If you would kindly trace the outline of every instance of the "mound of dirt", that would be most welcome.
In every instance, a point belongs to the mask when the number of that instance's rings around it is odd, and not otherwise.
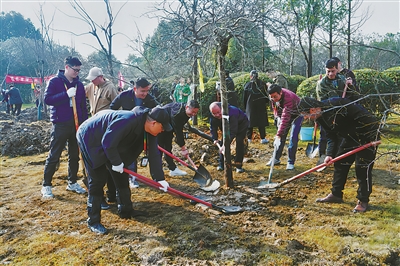
[[[39,154],[48,151],[50,140],[51,123],[50,123],[47,115],[42,116],[43,120],[37,121],[37,108],[29,108],[22,111],[20,115],[17,117],[4,113],[0,113],[0,135],[1,155],[12,157]]]

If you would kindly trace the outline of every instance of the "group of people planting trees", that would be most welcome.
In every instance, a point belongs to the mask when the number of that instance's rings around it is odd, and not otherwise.
[[[119,93],[116,87],[104,77],[102,70],[96,67],[92,68],[86,78],[90,83],[85,87],[79,78],[82,63],[75,57],[66,57],[64,67],[49,82],[44,94],[44,101],[50,108],[52,127],[50,150],[45,163],[41,193],[44,198],[54,198],[52,190],[52,178],[57,168],[62,151],[68,144],[68,183],[66,189],[81,194],[88,192],[87,209],[88,217],[87,224],[91,231],[104,235],[108,230],[101,224],[101,210],[108,209],[110,203],[117,203],[118,213],[121,218],[130,218],[140,216],[146,216],[146,212],[132,209],[131,189],[134,178],[127,173],[127,169],[136,172],[138,163],[145,167],[149,161],[151,178],[157,181],[161,190],[167,192],[170,187],[163,170],[160,147],[171,153],[175,134],[175,142],[180,148],[180,155],[190,160],[184,137],[184,126],[192,116],[196,116],[200,108],[199,103],[190,96],[192,92],[183,79],[175,87],[171,103],[161,105],[149,92],[153,85],[145,78],[139,78],[133,82],[133,88]],[[274,153],[267,163],[268,166],[279,165],[288,138],[288,156],[286,168],[289,172],[295,169],[296,154],[300,129],[304,119],[314,120],[321,129],[319,145],[320,163],[333,164],[334,168],[331,193],[325,197],[316,200],[322,203],[343,203],[343,191],[350,167],[355,162],[356,174],[358,183],[357,202],[354,212],[365,212],[368,207],[369,197],[372,191],[372,171],[377,150],[376,144],[337,161],[333,159],[362,145],[379,140],[379,120],[357,101],[359,93],[354,74],[350,71],[342,68],[339,58],[331,58],[325,64],[326,74],[318,83],[316,87],[317,99],[307,97],[301,98],[277,81],[272,84],[261,81],[256,70],[250,71],[250,80],[243,88],[243,110],[231,103],[227,106],[228,116],[223,116],[223,105],[217,97],[209,106],[210,116],[210,140],[221,148],[217,170],[224,171],[223,144],[218,129],[222,129],[222,119],[229,119],[230,131],[230,140],[236,139],[235,169],[237,174],[244,173],[243,160],[246,141],[250,146],[255,141],[254,128],[258,129],[261,144],[269,143],[265,129],[269,124],[267,111],[272,110],[277,132],[273,139]],[[186,175],[186,171],[180,170],[170,157],[165,156],[170,176]],[[80,157],[83,162],[87,178],[84,182],[87,190],[77,183]],[[234,92],[235,88],[228,72],[226,78],[229,82],[229,92]],[[87,109],[86,98],[89,102],[90,113]],[[104,195],[104,188],[107,183],[107,191]],[[239,100],[232,97],[234,104]]]

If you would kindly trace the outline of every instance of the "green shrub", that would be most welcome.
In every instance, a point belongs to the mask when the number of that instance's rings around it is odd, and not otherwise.
[[[394,93],[399,92],[399,87],[391,77],[392,71],[382,72],[377,71],[372,69],[363,69],[359,70],[353,70],[360,88],[360,92],[363,97],[367,97],[360,102],[369,110],[377,116],[381,116],[385,110],[391,108],[394,104],[398,103],[399,95],[379,96],[376,94],[381,94]]]
[[[288,76],[285,75],[286,78],[288,83],[288,89],[295,93],[297,93],[298,86],[307,78],[305,77],[300,75],[296,75]]]
[[[320,79],[320,75],[315,75],[315,76],[305,79],[301,82],[297,89],[297,90],[296,94],[300,97],[311,97],[316,98],[316,87],[317,83]]]

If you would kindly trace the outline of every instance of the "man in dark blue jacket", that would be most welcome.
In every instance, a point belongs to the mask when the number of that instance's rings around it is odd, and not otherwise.
[[[19,116],[23,102],[21,97],[20,92],[18,88],[14,87],[14,83],[9,86],[9,91],[7,92],[9,99],[9,103],[11,107],[12,116],[13,115]]]
[[[249,121],[246,115],[242,110],[238,108],[233,106],[229,106],[229,116],[230,138],[231,142],[236,137],[236,154],[235,158],[236,172],[240,173],[244,172],[242,165],[244,154],[244,141],[248,127]],[[214,102],[210,104],[209,109],[212,115],[210,122],[210,129],[214,143],[221,143],[218,139],[218,128],[222,129],[222,113],[221,102]],[[224,170],[224,157],[222,153],[220,153],[219,164],[217,170]]]
[[[56,170],[56,166],[59,161],[62,152],[65,146],[68,142],[68,184],[66,189],[81,194],[86,193],[86,190],[81,187],[77,182],[77,174],[79,166],[79,151],[75,136],[76,130],[72,101],[74,97],[76,103],[78,124],[80,124],[87,119],[88,115],[86,104],[86,98],[84,86],[79,80],[78,75],[82,64],[78,58],[69,56],[65,60],[65,70],[59,70],[58,75],[50,80],[48,86],[45,91],[44,98],[45,103],[50,106],[50,119],[53,124],[51,136],[50,150],[45,163],[43,185],[41,192],[44,198],[53,198],[52,189],[52,178]]]
[[[124,166],[128,166],[145,150],[147,156],[150,164],[150,172],[154,180],[158,181],[162,186],[162,190],[167,191],[168,185],[164,178],[160,154],[158,150],[157,135],[163,131],[171,131],[170,118],[168,112],[161,107],[156,107],[151,110],[143,107],[138,106],[131,111],[119,110],[121,111],[104,110],[99,112],[85,122],[80,126],[76,135],[83,157],[88,174],[89,197],[88,200],[88,226],[92,231],[103,235],[107,230],[100,222],[101,204],[103,196],[103,188],[107,180],[109,171],[115,184],[117,193],[118,213],[121,218],[129,218],[142,215],[143,213],[133,210],[129,185],[129,176],[123,170]]]

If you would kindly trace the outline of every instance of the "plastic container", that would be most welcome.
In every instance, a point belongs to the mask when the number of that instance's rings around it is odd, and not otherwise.
[[[300,131],[300,140],[305,141],[309,141],[313,140],[313,134],[314,128],[312,127],[302,127]]]

